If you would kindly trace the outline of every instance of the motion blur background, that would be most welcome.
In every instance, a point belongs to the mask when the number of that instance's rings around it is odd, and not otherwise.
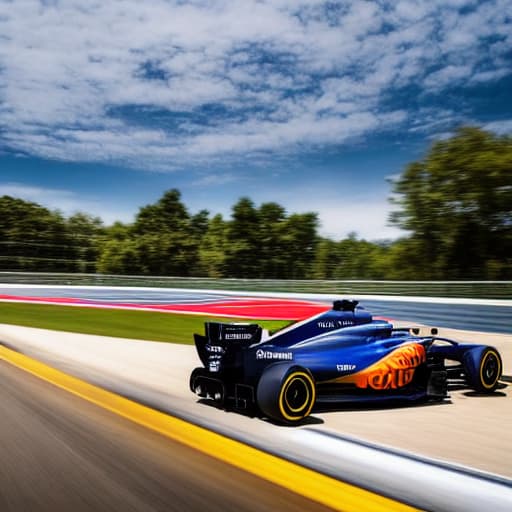
[[[394,178],[392,202],[395,207],[389,221],[403,230],[404,236],[394,240],[366,241],[353,233],[338,241],[320,235],[318,215],[314,212],[287,213],[283,206],[275,202],[267,202],[257,205],[248,197],[243,197],[232,206],[231,216],[226,219],[219,214],[212,216],[206,209],[192,215],[176,189],[166,191],[158,201],[140,208],[133,222],[105,225],[100,218],[81,212],[68,216],[35,203],[8,196],[0,197],[0,269],[14,271],[95,273],[164,276],[197,276],[217,278],[287,279],[305,279],[496,280],[512,280],[512,137],[493,134],[477,128],[465,127],[448,139],[434,143],[422,160],[411,162],[400,176]],[[340,201],[339,216],[350,217],[351,213]]]
[[[283,206],[273,201],[257,205],[248,197],[241,198],[232,208],[231,218],[225,219],[219,214],[212,217],[206,209],[191,215],[176,189],[166,191],[156,203],[141,207],[133,222],[104,225],[100,218],[81,211],[69,217],[33,202],[7,196],[0,197],[0,265],[3,270],[42,272],[69,272],[169,276],[231,277],[265,279],[369,279],[436,280],[469,279],[512,279],[512,137],[492,134],[476,128],[461,128],[454,137],[433,144],[424,159],[409,164],[401,175],[394,180],[392,201],[395,207],[389,221],[404,230],[404,236],[396,240],[370,241],[359,238],[355,232],[341,241],[319,236],[317,213],[309,212],[288,214]],[[340,204],[339,216],[350,217],[351,213]]]
[[[504,382],[493,395],[480,396],[456,383],[446,403],[419,407],[350,408],[316,413],[310,422],[295,430],[212,407],[192,397],[188,378],[198,362],[192,335],[213,319],[194,313],[249,309],[270,291],[279,292],[263,306],[276,314],[262,325],[274,330],[304,317],[292,316],[290,301],[275,301],[295,291],[315,294],[295,307],[328,309],[327,301],[345,295],[360,299],[374,314],[390,319],[440,327],[442,336],[496,346],[502,355],[505,378],[510,381],[512,272],[512,16],[510,0],[345,0],[173,0],[89,2],[78,0],[17,0],[0,3],[0,421],[0,510],[324,510],[322,503],[340,510],[376,510],[388,495],[400,511],[406,502],[423,510],[511,510],[511,396]],[[298,471],[264,466],[247,457],[249,474],[241,470],[239,449],[227,449],[235,458],[224,460],[219,441],[203,434],[195,448],[211,445],[209,455],[185,447],[52,386],[71,382],[56,369],[149,406],[169,416],[175,416],[315,470],[298,485],[289,483]],[[310,477],[336,476],[323,492]],[[352,505],[346,482],[354,484]],[[148,410],[137,423],[147,426]],[[191,424],[181,426],[189,436]]]
[[[131,0],[104,5],[30,0],[0,4],[0,270],[226,278],[291,279],[512,280],[512,182],[511,11],[507,0],[436,2],[247,1],[240,5],[217,1],[157,1],[146,4]]]

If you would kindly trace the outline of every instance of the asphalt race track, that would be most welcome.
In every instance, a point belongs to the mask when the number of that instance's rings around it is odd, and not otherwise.
[[[199,510],[217,511],[328,510],[318,504],[136,425],[0,361],[0,379],[2,390],[0,394],[0,508],[2,512],[37,511],[176,511]]]
[[[277,454],[290,449],[291,436],[297,437],[299,442],[303,428],[324,431],[331,431],[441,460],[450,461],[512,478],[511,458],[503,455],[512,452],[512,434],[508,419],[512,417],[512,404],[510,389],[507,385],[491,396],[479,396],[464,388],[451,390],[448,403],[419,407],[377,408],[351,407],[325,412],[315,412],[307,426],[296,429],[278,427],[262,420],[224,411],[202,403],[189,391],[188,380],[192,369],[199,364],[195,348],[189,345],[121,339],[53,331],[0,324],[0,342],[27,355],[56,368],[136,401],[187,419],[192,422],[244,440],[259,440],[262,447]],[[489,342],[498,347],[504,358],[504,368],[508,375],[512,375],[512,337],[497,335],[472,335],[475,342]],[[304,450],[287,453],[293,460],[303,460]],[[460,332],[441,331],[442,335],[457,338]]]
[[[325,311],[331,306],[325,304],[310,301],[278,299],[274,298],[265,299],[259,298],[230,298],[221,300],[213,299],[204,302],[194,301],[163,303],[148,303],[132,302],[109,302],[86,299],[53,297],[44,297],[0,295],[0,301],[25,302],[38,304],[67,305],[85,307],[142,310],[177,313],[194,314],[199,314],[211,316],[251,319],[255,318],[267,320],[288,320],[299,321]]]
[[[360,302],[375,315],[385,317],[447,328],[469,330],[484,332],[512,334],[512,305],[503,305],[504,301],[499,301],[499,305],[491,304],[480,304],[476,301],[450,301],[446,303],[436,299],[428,302],[419,302],[412,299],[404,300],[399,297],[395,300],[389,297],[382,299],[376,296],[364,298]],[[0,296],[32,297],[37,299],[50,298],[61,300],[70,298],[89,302],[91,304],[135,304],[139,306],[161,306],[166,307],[171,305],[186,304],[204,305],[227,300],[231,301],[244,297],[244,292],[238,292],[234,295],[229,293],[157,288],[127,288],[64,286],[21,286],[0,284]],[[340,297],[327,295],[317,302],[329,304],[331,300]]]
[[[0,510],[235,510],[325,510],[321,505],[163,437],[85,402],[0,361],[0,459]],[[512,406],[509,389],[505,383],[493,396],[483,397],[461,389],[453,389],[450,400],[439,406],[390,409],[347,409],[326,412],[316,411],[305,429],[282,429],[255,418],[226,413],[199,402],[188,391],[188,376],[197,359],[193,347],[188,346],[104,338],[2,325],[0,342],[56,367],[163,411],[176,411],[201,425],[215,425],[228,436],[235,432],[260,438],[260,445],[276,453],[290,445],[286,440],[333,432],[471,467],[511,478],[512,472],[509,456],[512,440],[508,423]],[[236,302],[237,298],[229,295],[167,290],[86,290],[61,288],[45,289],[16,290],[17,295],[63,298],[75,297],[94,302],[135,302],[142,304]],[[494,344],[503,352],[506,375],[511,375],[512,338],[508,335],[452,332],[447,328],[439,333],[448,337],[467,336],[473,341]],[[386,303],[392,313],[387,315],[380,309],[377,314],[397,318],[391,311],[407,310],[408,303]],[[440,304],[447,315],[454,305]],[[510,311],[510,306],[504,306],[499,312]],[[481,325],[482,313],[475,325]],[[291,451],[291,460],[299,460]],[[456,510],[468,510],[463,505]]]

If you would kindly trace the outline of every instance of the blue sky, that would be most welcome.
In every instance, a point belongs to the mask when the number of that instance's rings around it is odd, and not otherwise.
[[[246,0],[235,2],[216,0],[172,0],[92,2],[26,0],[0,3],[0,192],[35,201],[68,214],[81,209],[100,216],[107,222],[132,220],[140,206],[156,201],[166,189],[177,187],[192,213],[202,208],[229,216],[230,208],[243,194],[257,202],[277,201],[291,212],[318,211],[324,234],[338,239],[353,231],[369,239],[394,238],[401,233],[388,225],[390,187],[385,178],[399,174],[408,162],[422,157],[432,140],[449,136],[460,124],[474,124],[499,133],[512,133],[512,8],[509,0],[396,1]]]

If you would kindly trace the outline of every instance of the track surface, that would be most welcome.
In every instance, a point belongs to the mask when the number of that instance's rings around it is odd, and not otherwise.
[[[287,455],[294,460],[303,460],[308,454],[307,450],[289,451],[292,437],[300,438],[302,428],[294,429],[279,427],[259,419],[222,411],[198,401],[188,388],[188,381],[191,370],[199,363],[194,347],[169,343],[147,342],[42,330],[0,324],[0,341],[50,365],[140,402],[150,405],[164,411],[171,411],[192,421],[242,439],[259,440],[261,445],[279,454],[288,449]],[[451,399],[445,403],[428,406],[381,408],[348,407],[338,411],[314,412],[306,428],[337,433],[443,460],[466,465],[512,478],[512,432],[509,425],[512,414],[512,398],[510,386],[505,386],[492,396],[477,396],[469,389],[454,389],[450,391]],[[504,356],[505,370],[512,375],[512,337],[496,335],[472,335],[471,339],[477,342],[486,342],[497,346]],[[462,333],[441,331],[441,335],[458,338]]]
[[[2,386],[0,397],[0,459],[0,508],[1,512],[70,510],[77,511],[157,511],[207,510],[211,511],[328,510],[322,506],[172,441],[90,404],[5,363],[0,361],[0,379]]]
[[[448,328],[512,334],[512,305],[484,305],[476,303],[430,303],[418,302],[413,299],[404,302],[399,296],[396,301],[389,297],[384,300],[374,297],[362,300],[363,305],[375,315]],[[168,310],[170,305],[185,304],[193,304],[200,308],[219,301],[231,301],[248,298],[241,291],[237,297],[221,292],[207,292],[198,290],[109,288],[93,287],[71,287],[59,286],[45,287],[4,285],[0,284],[0,295],[32,297],[37,299],[50,298],[57,300],[68,299],[75,299],[93,304],[135,304],[139,307],[162,307]],[[304,318],[316,312],[305,308],[299,308],[298,312],[289,319]],[[325,295],[325,299],[317,302],[329,305],[331,300],[340,297]],[[284,318],[281,308],[277,317]]]
[[[38,303],[92,307],[153,310],[163,312],[204,314],[212,316],[269,320],[301,320],[325,311],[329,309],[328,305],[317,303],[295,300],[271,299],[253,299],[233,298],[222,300],[211,300],[207,302],[162,303],[116,302],[95,301],[87,299],[52,297],[38,297],[0,294],[0,300],[4,301]]]

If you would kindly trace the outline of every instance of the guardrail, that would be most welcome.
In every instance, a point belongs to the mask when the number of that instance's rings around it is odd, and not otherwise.
[[[95,274],[0,272],[0,283],[58,285],[131,286],[172,288],[204,289],[215,290],[321,293],[341,295],[362,295],[366,294],[377,295],[470,298],[501,299],[512,299],[512,281],[428,281],[362,280],[280,280],[211,278],[148,276],[130,276]]]

